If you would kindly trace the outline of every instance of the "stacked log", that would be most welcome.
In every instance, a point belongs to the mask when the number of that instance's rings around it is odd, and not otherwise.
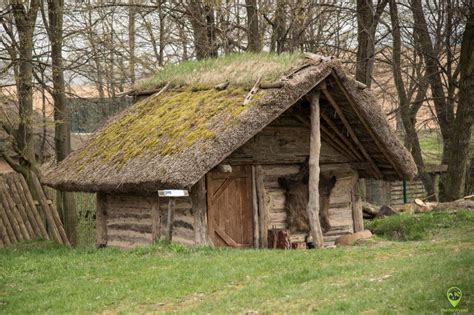
[[[0,174],[0,247],[8,246],[21,241],[41,239],[48,240],[53,240],[61,244],[70,245],[59,217],[57,211],[53,208],[51,200],[47,199],[43,188],[36,177],[32,178],[38,200],[35,200],[23,176],[14,172]]]

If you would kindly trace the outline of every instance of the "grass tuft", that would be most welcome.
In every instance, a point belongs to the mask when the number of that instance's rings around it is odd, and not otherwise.
[[[284,53],[279,55],[268,53],[236,53],[222,56],[218,58],[208,59],[198,61],[194,60],[185,61],[178,64],[168,65],[158,72],[154,77],[138,82],[135,88],[138,90],[150,90],[170,82],[175,86],[191,85],[192,86],[198,85],[213,86],[228,81],[232,84],[248,88],[252,87],[259,77],[266,81],[274,81],[278,79],[290,68],[305,60],[303,54],[294,54]]]
[[[440,229],[455,228],[464,225],[474,225],[474,212],[465,210],[458,211],[449,213],[445,212],[431,212],[423,214],[418,214],[412,215],[407,213],[403,213],[396,215],[370,221],[366,221],[365,227],[377,235],[391,240],[404,241],[415,241],[427,239],[433,235],[438,233]]]

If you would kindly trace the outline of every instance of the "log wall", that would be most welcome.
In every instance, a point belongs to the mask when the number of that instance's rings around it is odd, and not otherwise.
[[[166,228],[168,205],[168,198],[159,198],[155,195],[119,194],[108,194],[105,198],[107,216],[106,220],[107,238],[107,246],[126,248],[139,246],[153,243],[153,219],[160,223],[160,227],[155,232],[159,234],[156,239],[163,239]],[[172,241],[189,245],[194,244],[194,220],[191,209],[191,203],[190,198],[175,198],[174,214],[172,228]],[[153,217],[153,205],[159,202],[159,219]]]

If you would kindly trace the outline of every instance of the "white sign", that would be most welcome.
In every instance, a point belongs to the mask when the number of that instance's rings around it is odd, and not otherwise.
[[[158,190],[158,193],[159,197],[185,197],[189,196],[189,194],[187,190],[177,190],[171,189],[169,190]]]

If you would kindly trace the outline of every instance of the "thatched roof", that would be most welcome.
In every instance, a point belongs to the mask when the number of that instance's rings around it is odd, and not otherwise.
[[[348,78],[337,60],[312,56],[312,59],[305,59],[300,55],[288,55],[280,57],[263,55],[242,55],[209,61],[202,67],[196,62],[185,71],[177,66],[170,70],[165,68],[169,73],[147,82],[141,89],[160,91],[135,104],[112,120],[91,139],[88,143],[50,171],[43,180],[48,185],[65,190],[94,191],[155,191],[161,188],[189,188],[205,174],[317,86],[324,81],[329,91],[341,109],[375,165],[371,170],[359,170],[363,177],[375,177],[373,168],[377,168],[383,178],[389,180],[414,177],[417,169],[410,155],[390,129],[384,114],[374,98],[355,81]],[[242,105],[251,85],[259,78],[264,82],[279,80],[283,87],[259,90],[247,105]],[[213,88],[215,83],[223,82],[226,77],[230,86],[220,91]],[[327,101],[323,97],[321,108],[323,113],[328,110]],[[214,62],[214,67],[206,64]]]

